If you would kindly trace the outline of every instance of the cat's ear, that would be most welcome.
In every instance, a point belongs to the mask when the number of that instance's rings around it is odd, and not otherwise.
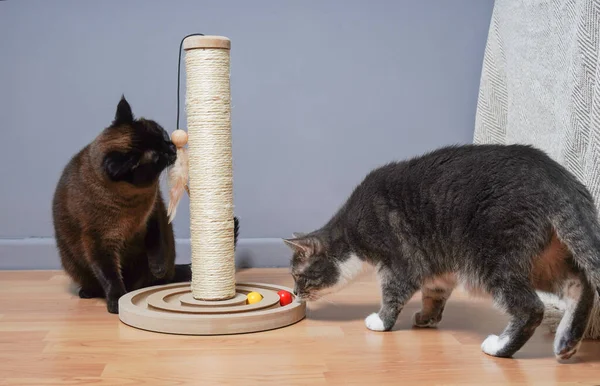
[[[294,238],[301,238],[306,236],[306,234],[304,233],[298,232],[294,232],[292,233]]]
[[[299,237],[301,238],[287,239],[283,239],[284,243],[290,247],[293,251],[300,254],[305,257],[309,257],[318,254],[322,251],[323,247],[322,241],[315,237]]]
[[[127,124],[132,123],[134,119],[133,114],[131,108],[129,104],[123,94],[117,108],[114,121],[115,124]]]

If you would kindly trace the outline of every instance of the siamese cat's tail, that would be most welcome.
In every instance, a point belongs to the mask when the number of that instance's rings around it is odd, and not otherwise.
[[[191,281],[192,275],[191,264],[175,264],[175,272],[174,276],[172,280],[173,283],[183,282],[187,282]],[[237,241],[239,233],[239,221],[237,217],[234,217],[234,250],[237,246]]]

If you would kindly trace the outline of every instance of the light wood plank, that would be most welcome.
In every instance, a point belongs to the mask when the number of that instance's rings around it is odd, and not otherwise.
[[[76,297],[68,278],[58,271],[25,272],[12,271],[0,273],[0,385],[238,385],[242,384],[295,385],[439,384],[450,385],[600,385],[600,342],[585,341],[575,360],[567,364],[558,364],[552,353],[552,336],[540,328],[529,343],[512,359],[492,358],[482,353],[479,347],[486,335],[501,331],[508,318],[492,307],[488,299],[472,299],[458,290],[449,301],[442,322],[437,329],[417,330],[411,328],[411,315],[420,308],[418,295],[404,309],[394,330],[388,333],[373,333],[364,327],[363,318],[379,308],[379,291],[371,271],[367,272],[355,283],[325,300],[309,305],[306,319],[291,327],[255,334],[205,337],[158,334],[135,329],[122,324],[116,315],[107,314],[103,300],[82,300]],[[286,269],[251,269],[238,272],[238,280],[260,282],[291,286],[292,281]]]

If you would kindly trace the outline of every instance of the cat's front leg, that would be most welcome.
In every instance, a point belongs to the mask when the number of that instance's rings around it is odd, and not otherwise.
[[[392,272],[389,268],[381,267],[378,271],[378,275],[381,283],[382,303],[379,312],[369,315],[365,320],[365,324],[367,328],[373,331],[388,331],[392,329],[396,322],[399,315],[406,303],[419,289],[419,285],[416,281],[411,279],[406,275]]]
[[[161,223],[156,208],[148,221],[145,239],[145,245],[148,258],[148,265],[153,276],[160,279],[164,277],[167,271],[166,254],[163,235],[161,233]]]
[[[85,251],[92,271],[104,291],[107,304],[107,309],[109,313],[118,313],[118,299],[126,293],[125,287],[120,270],[119,260],[119,256],[115,248],[111,248],[100,240],[92,237],[84,237],[84,243]]]

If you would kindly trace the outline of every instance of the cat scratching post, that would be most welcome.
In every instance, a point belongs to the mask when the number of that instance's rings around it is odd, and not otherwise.
[[[183,46],[186,52],[185,65],[187,76],[186,106],[188,126],[190,218],[192,283],[178,283],[141,289],[124,295],[119,301],[119,317],[122,322],[131,326],[155,332],[194,335],[209,335],[257,332],[286,326],[297,322],[305,317],[305,304],[294,300],[291,304],[280,306],[277,290],[293,291],[289,288],[262,283],[235,283],[233,191],[231,141],[230,100],[230,39],[217,36],[190,36],[184,40]],[[262,295],[262,301],[248,305],[246,294],[256,291]]]
[[[233,198],[230,104],[230,41],[224,38],[199,36],[189,38],[184,42],[187,83],[186,106],[188,130],[190,215],[190,225],[193,273],[191,286],[193,298],[203,300],[223,300],[232,298],[236,293],[235,288]]]

